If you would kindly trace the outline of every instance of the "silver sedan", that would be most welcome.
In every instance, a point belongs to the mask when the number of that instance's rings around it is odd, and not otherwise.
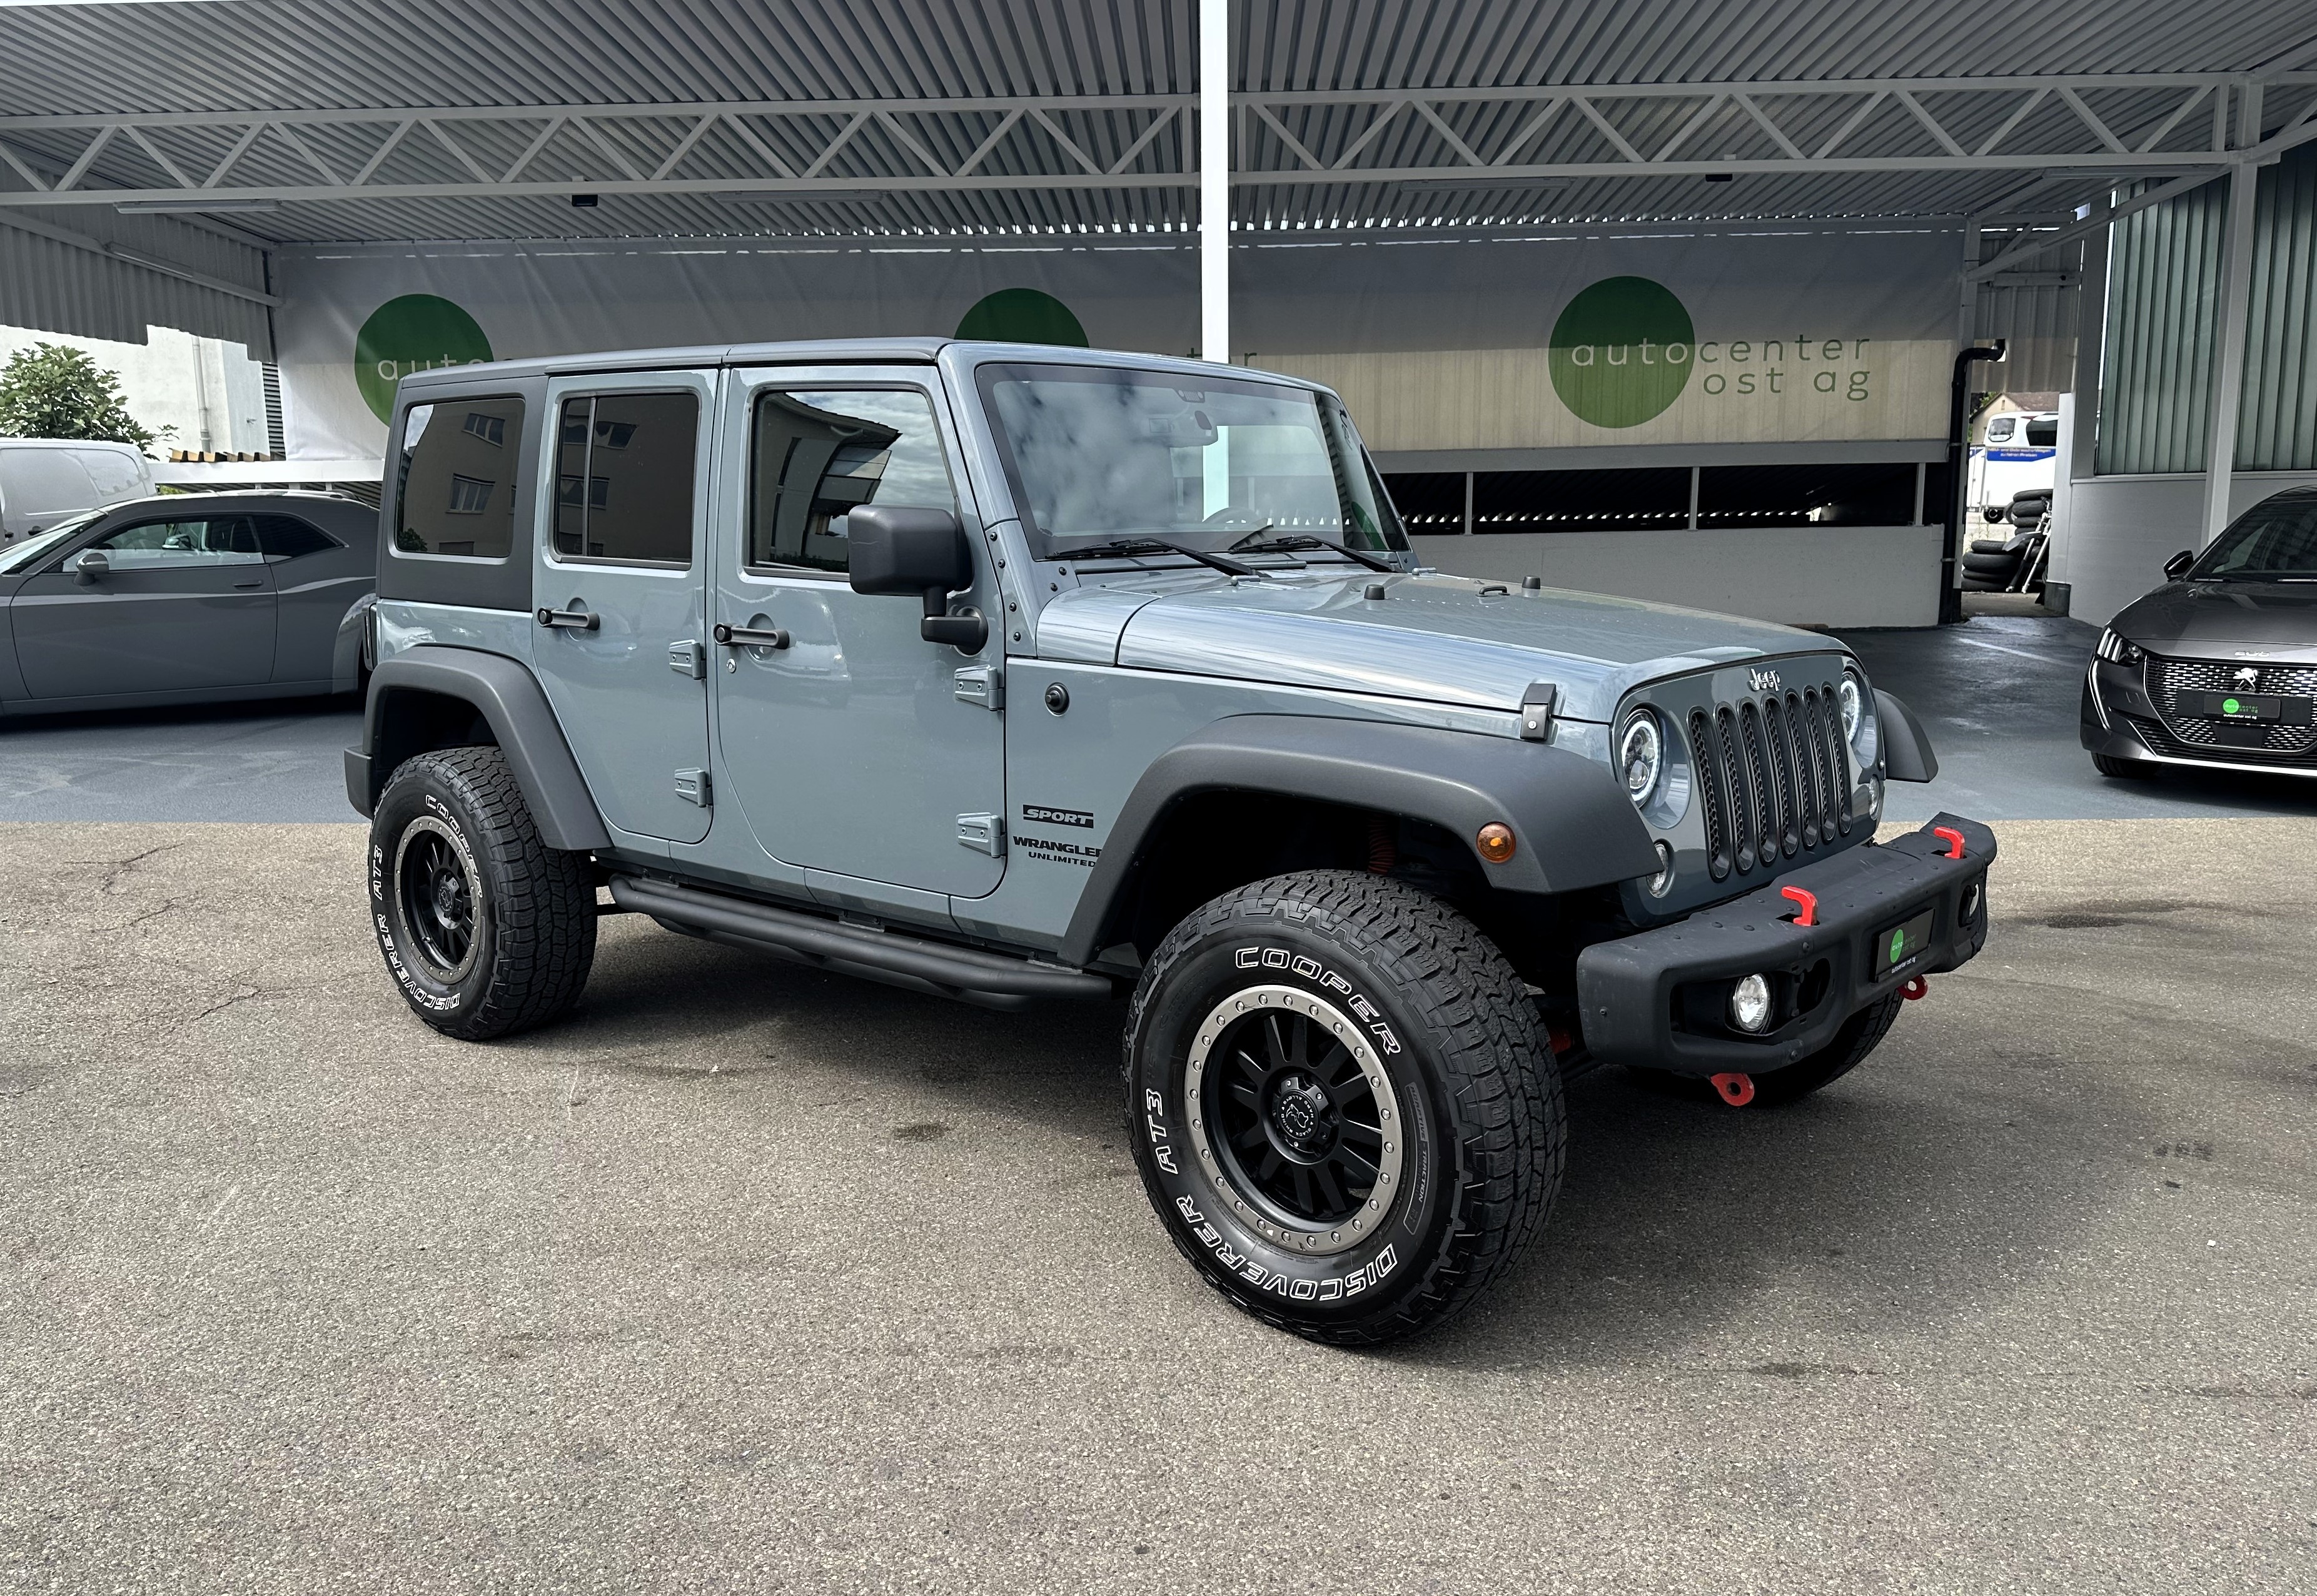
[[[333,494],[276,492],[158,496],[89,511],[0,551],[0,715],[351,692],[363,681],[377,561],[378,511]]]

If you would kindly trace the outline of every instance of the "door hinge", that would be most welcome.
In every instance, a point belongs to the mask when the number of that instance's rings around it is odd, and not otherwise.
[[[675,783],[677,794],[681,799],[703,808],[712,807],[712,797],[710,772],[702,768],[683,768],[675,772]]]
[[[1002,667],[973,667],[957,669],[954,674],[954,693],[958,699],[995,711],[1003,709],[1004,687]]]
[[[706,646],[695,640],[683,640],[668,644],[668,664],[672,670],[695,679],[704,679],[706,675]]]
[[[958,815],[957,820],[957,839],[960,844],[995,857],[1003,857],[1005,851],[1005,831],[1003,816],[985,812]]]

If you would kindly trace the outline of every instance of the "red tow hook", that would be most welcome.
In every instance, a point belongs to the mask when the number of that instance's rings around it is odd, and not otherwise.
[[[1725,1102],[1732,1107],[1742,1107],[1750,1103],[1755,1096],[1755,1088],[1749,1075],[1742,1072],[1726,1072],[1712,1075],[1711,1083]]]
[[[1927,977],[1917,975],[1909,979],[1900,989],[1903,998],[1907,1000],[1918,1000],[1927,996],[1928,989]]]
[[[1963,834],[1955,829],[1946,827],[1935,827],[1932,833],[1935,837],[1949,842],[1951,846],[1946,856],[1951,859],[1960,860],[1965,856],[1964,839]]]
[[[1816,895],[1806,889],[1793,884],[1781,887],[1782,895],[1800,906],[1800,912],[1793,918],[1793,923],[1799,927],[1807,928],[1815,926]]]

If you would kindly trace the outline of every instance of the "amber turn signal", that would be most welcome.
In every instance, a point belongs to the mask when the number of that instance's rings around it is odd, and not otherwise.
[[[1515,835],[1509,827],[1500,822],[1492,822],[1482,827],[1476,835],[1476,848],[1487,862],[1500,865],[1508,862],[1514,856],[1516,849]]]

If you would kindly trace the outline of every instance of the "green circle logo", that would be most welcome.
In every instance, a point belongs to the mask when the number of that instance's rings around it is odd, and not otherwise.
[[[1564,309],[1550,334],[1549,369],[1555,390],[1572,413],[1587,422],[1606,428],[1628,428],[1650,421],[1666,410],[1682,392],[1691,374],[1695,351],[1694,324],[1680,300],[1663,285],[1644,277],[1621,276],[1597,281],[1577,294]]]
[[[1905,935],[1903,928],[1893,932],[1890,943],[1888,958],[1889,962],[1894,964],[1900,961],[1903,955],[1905,947]]]
[[[2224,714],[2234,715],[2241,713],[2242,707],[2239,700],[2233,697],[2228,697],[2223,700],[2222,708]]]
[[[1079,347],[1089,346],[1089,339],[1075,314],[1059,299],[1038,290],[1018,287],[999,290],[986,296],[968,310],[956,327],[955,337],[971,340],[1039,344]]]
[[[455,303],[431,294],[408,294],[387,301],[372,313],[358,332],[355,347],[355,379],[363,400],[381,422],[390,417],[395,386],[400,378],[419,371],[490,361],[494,357],[488,342],[474,318]]]

